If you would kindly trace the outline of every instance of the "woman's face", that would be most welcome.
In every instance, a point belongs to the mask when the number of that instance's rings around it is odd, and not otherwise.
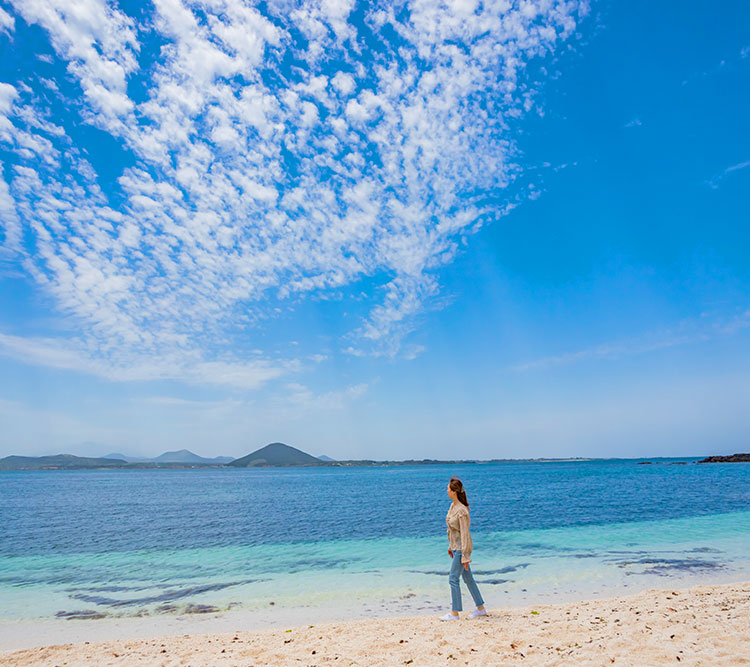
[[[451,489],[450,484],[449,484],[447,488],[447,493],[449,497],[453,500],[456,500],[457,496],[456,492]]]

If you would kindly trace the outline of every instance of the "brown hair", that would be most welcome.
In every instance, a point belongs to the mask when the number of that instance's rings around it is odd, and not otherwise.
[[[456,492],[458,500],[467,507],[469,506],[466,493],[463,484],[459,478],[455,476],[450,478],[449,486],[452,491]]]

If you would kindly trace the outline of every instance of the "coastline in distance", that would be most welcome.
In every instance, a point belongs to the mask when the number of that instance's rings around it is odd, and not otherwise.
[[[114,452],[103,457],[82,457],[69,454],[61,454],[35,457],[11,455],[0,459],[0,471],[27,470],[143,469],[188,468],[236,468],[329,466],[334,467],[416,465],[516,462],[522,461],[517,459],[463,460],[412,459],[406,460],[336,460],[324,455],[316,457],[284,443],[271,443],[240,458],[221,456],[210,458],[201,457],[185,449],[167,452],[153,458],[133,457]],[[727,462],[750,462],[750,454],[739,453],[729,456],[710,456],[697,462],[702,463]],[[544,463],[561,462],[585,462],[593,459],[578,457],[555,459],[544,458],[536,459],[524,459],[523,461]]]

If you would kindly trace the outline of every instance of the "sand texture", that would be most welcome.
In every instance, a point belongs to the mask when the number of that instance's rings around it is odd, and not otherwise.
[[[195,635],[50,646],[0,654],[0,664],[17,666],[38,665],[74,667],[80,665],[236,665],[240,666],[261,665],[412,665],[611,665],[750,665],[750,583],[712,586],[700,586],[685,590],[650,590],[631,596],[561,605],[489,610],[489,616],[471,621],[464,617],[458,622],[443,622],[432,616],[316,624],[284,630],[247,631],[218,635]]]

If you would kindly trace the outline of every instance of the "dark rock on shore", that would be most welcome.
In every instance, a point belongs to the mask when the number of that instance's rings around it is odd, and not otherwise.
[[[59,611],[54,615],[58,618],[64,618],[70,620],[86,620],[106,618],[106,614],[91,610],[84,610],[80,611]]]
[[[698,462],[700,463],[732,462],[741,462],[750,463],[750,453],[738,453],[733,455],[727,456],[710,456]]]

